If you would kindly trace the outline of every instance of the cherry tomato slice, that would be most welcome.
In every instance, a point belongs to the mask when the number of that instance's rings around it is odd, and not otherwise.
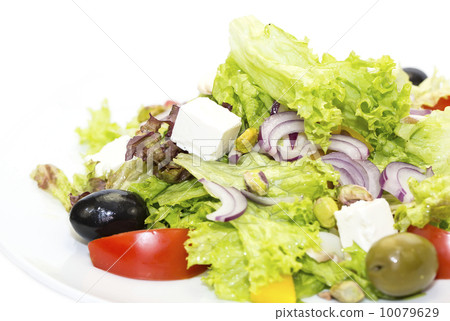
[[[435,110],[439,110],[444,111],[444,109],[448,106],[450,106],[450,96],[444,96],[439,99],[437,103],[433,106],[422,105],[422,108],[426,109]]]
[[[437,274],[436,279],[450,279],[450,232],[441,229],[431,225],[427,225],[423,228],[418,228],[411,225],[408,229],[409,232],[422,236],[429,240],[435,247],[438,255],[439,264],[439,268]]]
[[[111,273],[130,278],[150,280],[174,280],[190,278],[203,272],[207,269],[207,265],[197,265],[187,268],[187,253],[184,247],[184,243],[188,238],[188,229],[155,229],[153,230],[143,230],[127,232],[97,239],[90,242],[88,246],[92,263],[96,267]]]

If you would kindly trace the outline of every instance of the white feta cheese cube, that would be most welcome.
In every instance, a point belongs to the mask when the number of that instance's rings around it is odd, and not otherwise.
[[[394,221],[388,202],[382,198],[371,201],[358,201],[348,206],[342,206],[341,210],[335,212],[335,216],[339,232],[342,245],[345,248],[353,245],[353,242],[357,243],[366,253],[374,243],[384,237],[399,232],[393,227]]]
[[[125,161],[126,148],[127,144],[131,137],[127,135],[124,135],[112,141],[104,146],[97,154],[91,155],[86,156],[85,160],[88,161],[90,160],[99,162],[95,168],[96,175],[100,176],[105,175],[110,171],[114,171],[118,169]]]
[[[199,97],[181,106],[172,133],[171,139],[176,145],[182,149],[201,157],[204,160],[217,160],[225,154],[229,152],[238,135],[241,124],[241,119],[230,111],[206,97]]]

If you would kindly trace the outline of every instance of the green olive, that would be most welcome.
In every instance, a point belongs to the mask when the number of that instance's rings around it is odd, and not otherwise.
[[[434,279],[436,275],[438,267],[438,260],[436,251],[432,243],[420,236],[415,234],[405,232],[388,236],[381,239],[372,245],[366,257],[366,263],[367,273],[370,280],[378,290],[390,296],[399,297],[411,295],[423,290],[429,286]]]

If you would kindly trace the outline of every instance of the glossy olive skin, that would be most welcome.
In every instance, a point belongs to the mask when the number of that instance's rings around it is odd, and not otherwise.
[[[429,286],[434,279],[436,275],[438,267],[438,260],[436,251],[431,242],[420,236],[410,233],[405,232],[388,236],[381,239],[372,245],[366,257],[366,264],[367,274],[370,280],[378,290],[390,296],[399,297],[411,295],[423,290]]]
[[[70,212],[70,221],[74,229],[80,236],[89,241],[102,237],[129,231],[137,230],[145,228],[144,221],[149,214],[145,203],[139,195],[131,192],[120,190],[102,190],[88,195],[76,202]]]
[[[408,74],[409,78],[409,79],[413,84],[417,86],[427,78],[427,75],[422,71],[416,68],[403,68],[404,71]]]

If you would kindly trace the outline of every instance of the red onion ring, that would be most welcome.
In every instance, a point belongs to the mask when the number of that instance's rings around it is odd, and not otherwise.
[[[414,197],[411,192],[408,185],[408,180],[411,176],[419,181],[421,181],[427,177],[421,172],[420,168],[410,164],[401,162],[393,162],[388,164],[381,174],[380,179],[380,184],[382,189],[392,194],[402,202],[408,203],[413,201]]]
[[[375,198],[380,198],[382,195],[382,191],[380,183],[380,176],[381,174],[377,166],[370,161],[368,160],[357,160],[359,161],[355,161],[360,164],[366,171],[368,175],[368,185],[366,188],[371,195]]]
[[[281,112],[270,116],[264,121],[260,127],[259,134],[259,144],[264,151],[270,151],[269,136],[273,129],[282,123],[291,120],[299,120],[298,115],[292,111],[287,112]]]
[[[242,153],[238,151],[237,151],[235,147],[233,147],[229,153],[228,156],[229,164],[231,164],[236,165],[242,155]]]
[[[417,115],[422,116],[429,115],[432,111],[433,110],[423,109],[410,109],[410,115]]]
[[[357,139],[353,137],[344,135],[332,135],[330,139],[330,145],[328,148],[331,150],[344,153],[348,155],[352,159],[364,160],[368,158],[370,152],[367,146],[363,143]]]
[[[219,209],[214,212],[207,215],[206,216],[207,219],[214,221],[226,222],[237,218],[244,214],[246,210],[247,206],[247,200],[236,188],[232,187],[224,187],[220,185],[202,178],[198,181],[203,184],[210,194],[220,199],[222,205]]]
[[[332,155],[336,153],[332,153],[322,157],[322,161],[331,165],[338,171],[339,169],[343,169],[347,170],[350,175],[354,185],[358,185],[366,188],[367,190],[368,184],[369,179],[367,173],[364,168],[353,160],[349,160],[338,157],[340,156]],[[343,183],[345,182],[340,181],[342,185],[348,185]]]

